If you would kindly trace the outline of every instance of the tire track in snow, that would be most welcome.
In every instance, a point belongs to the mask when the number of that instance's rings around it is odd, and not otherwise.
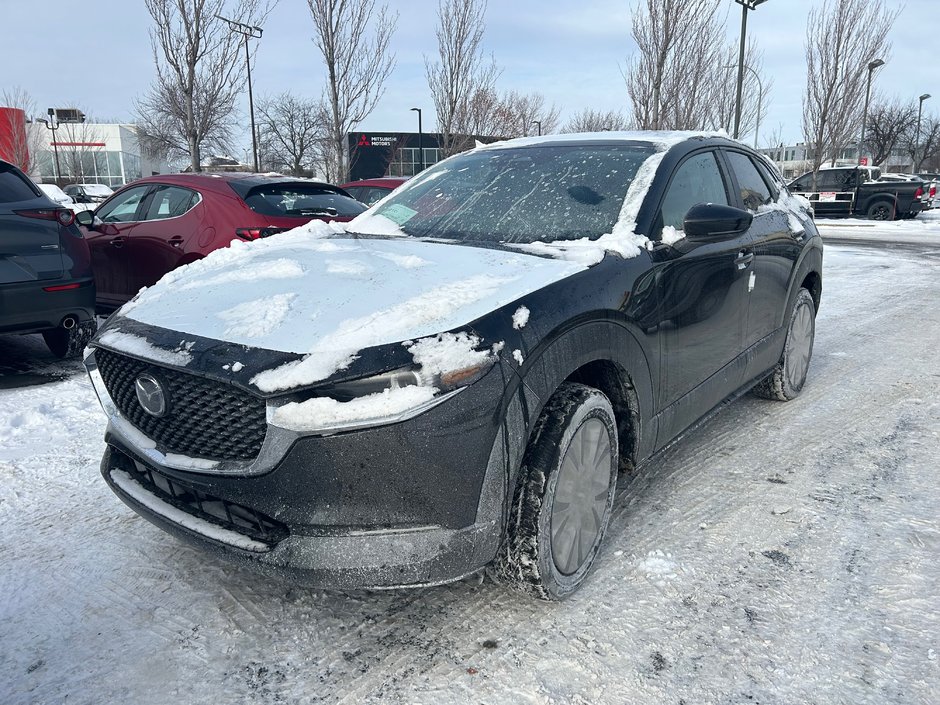
[[[204,556],[136,518],[105,488],[92,464],[75,465],[68,457],[97,458],[101,430],[86,425],[73,444],[45,456],[2,456],[16,497],[0,504],[0,541],[9,569],[0,574],[0,594],[16,596],[0,605],[0,672],[11,702],[209,702],[296,703],[464,703],[779,702],[936,703],[938,646],[937,485],[940,379],[924,351],[940,348],[938,313],[917,303],[940,299],[934,268],[896,256],[859,255],[829,247],[827,280],[811,377],[802,397],[786,405],[746,397],[727,407],[637,474],[623,479],[605,551],[585,588],[562,606],[531,602],[491,585],[461,584],[413,591],[332,593],[286,585]],[[46,616],[50,605],[69,603],[60,622]],[[18,391],[24,407],[39,399]],[[52,527],[38,534],[36,522]]]

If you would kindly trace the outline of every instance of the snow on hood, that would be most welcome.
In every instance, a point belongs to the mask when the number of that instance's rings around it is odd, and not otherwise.
[[[120,311],[122,315],[139,322],[202,337],[271,350],[306,355],[299,363],[260,373],[251,381],[263,391],[274,391],[317,382],[350,365],[361,349],[426,337],[460,327],[531,292],[585,269],[584,265],[511,252],[407,239],[324,239],[320,236],[334,232],[321,223],[249,243],[236,242],[188,266],[170,273],[152,287],[141,292]]]

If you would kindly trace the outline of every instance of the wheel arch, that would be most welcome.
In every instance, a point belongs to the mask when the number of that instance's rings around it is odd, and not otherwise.
[[[521,453],[528,442],[533,427],[545,405],[558,388],[566,382],[577,382],[600,389],[610,400],[616,414],[621,445],[621,467],[631,467],[650,454],[655,440],[654,416],[653,375],[647,352],[627,322],[607,319],[583,322],[553,337],[550,342],[530,352],[521,370],[523,393],[526,397],[525,430]]]
[[[563,382],[577,382],[596,389],[604,393],[612,405],[618,429],[618,436],[620,451],[619,463],[621,471],[629,471],[636,467],[639,438],[639,403],[633,379],[627,371],[618,363],[608,359],[598,359],[583,365],[570,374]]]
[[[822,283],[823,261],[823,248],[820,240],[818,245],[811,245],[806,247],[798,260],[791,276],[785,308],[780,312],[779,325],[784,325],[787,314],[791,309],[800,288],[806,288],[812,296],[817,313],[820,305],[823,287]]]

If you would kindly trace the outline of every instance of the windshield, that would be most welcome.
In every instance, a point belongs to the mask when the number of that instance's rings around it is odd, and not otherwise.
[[[107,197],[113,194],[113,191],[107,186],[99,184],[86,184],[84,187],[86,194],[92,196]]]
[[[432,168],[401,188],[366,215],[357,229],[366,234],[378,234],[375,215],[391,220],[405,235],[470,241],[517,243],[545,242],[586,238],[595,239],[613,230],[628,189],[640,166],[654,152],[650,145],[625,144],[616,145],[561,145],[480,150],[458,156]]]

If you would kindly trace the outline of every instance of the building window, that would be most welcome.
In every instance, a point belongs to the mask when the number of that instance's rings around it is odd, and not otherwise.
[[[389,163],[387,176],[398,176],[409,177],[413,176],[419,172],[421,168],[419,156],[419,150],[416,148],[399,148],[396,152],[395,159]],[[441,150],[437,148],[423,148],[425,169],[441,160]]]

